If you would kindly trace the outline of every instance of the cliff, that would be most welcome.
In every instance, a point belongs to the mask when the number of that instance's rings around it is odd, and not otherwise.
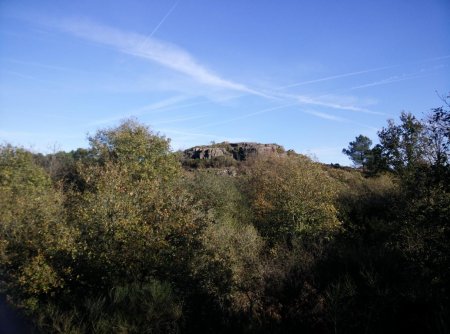
[[[254,156],[283,155],[287,153],[282,146],[275,144],[264,144],[247,142],[233,143],[224,142],[222,143],[200,146],[193,147],[184,151],[183,154],[185,159],[213,159],[221,157],[228,159],[232,158],[237,161],[242,161]]]

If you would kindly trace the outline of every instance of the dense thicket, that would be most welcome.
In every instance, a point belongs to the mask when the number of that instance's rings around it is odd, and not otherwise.
[[[89,148],[49,155],[33,154],[21,148],[5,145],[0,148],[0,287],[8,302],[34,322],[37,333],[134,333],[221,332],[394,333],[402,332],[443,333],[450,332],[450,249],[449,226],[450,206],[450,112],[447,104],[433,110],[427,119],[420,121],[403,112],[398,125],[392,120],[379,133],[379,144],[372,148],[369,138],[360,135],[346,151],[364,170],[325,166],[295,153],[279,156],[263,157],[232,164],[235,171],[232,176],[222,172],[221,165],[184,170],[176,153],[170,152],[168,140],[135,121],[127,121],[115,128],[101,130],[91,137]]]

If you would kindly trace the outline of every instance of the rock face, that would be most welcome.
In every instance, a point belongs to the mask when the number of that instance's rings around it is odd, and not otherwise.
[[[233,158],[234,160],[241,161],[248,159],[250,157],[254,156],[283,155],[287,154],[282,146],[275,144],[265,144],[245,142],[237,143],[232,143],[224,142],[222,143],[195,147],[185,150],[184,155],[185,159],[211,159],[221,157]]]

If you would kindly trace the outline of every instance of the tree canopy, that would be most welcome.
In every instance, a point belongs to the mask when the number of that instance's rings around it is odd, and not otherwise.
[[[363,135],[360,135],[355,138],[355,141],[350,142],[347,149],[344,148],[342,151],[345,154],[353,161],[354,165],[358,167],[361,166],[364,168],[368,163],[371,158],[371,154],[370,148],[373,142],[369,138]]]
[[[449,328],[450,222],[449,108],[444,99],[444,106],[433,109],[423,121],[403,112],[398,123],[391,120],[378,133],[379,143],[373,147],[369,137],[360,135],[343,150],[357,168],[321,164],[294,152],[250,158],[245,161],[182,164],[180,156],[170,150],[170,141],[134,120],[127,120],[115,127],[100,130],[90,137],[88,148],[46,155],[33,153],[7,144],[0,147],[0,289],[9,303],[31,320],[38,333],[287,333],[300,331],[307,333],[447,333]]]

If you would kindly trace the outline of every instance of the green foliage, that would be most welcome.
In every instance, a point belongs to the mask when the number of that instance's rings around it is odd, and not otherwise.
[[[202,237],[204,251],[196,260],[194,266],[194,273],[199,278],[203,288],[219,302],[225,310],[229,305],[231,312],[248,312],[253,313],[257,308],[262,293],[263,283],[262,274],[264,270],[261,253],[264,243],[254,227],[250,225],[238,225],[221,222],[216,224],[211,224],[205,231]]]
[[[84,298],[84,302],[67,311],[62,311],[53,305],[47,305],[42,311],[38,320],[38,325],[42,332],[49,333],[142,333],[178,333],[179,323],[182,313],[182,308],[173,293],[169,283],[152,280],[143,284],[133,283],[114,287],[105,295]]]
[[[9,145],[0,147],[0,185],[5,196],[2,196],[2,213],[4,214],[8,212],[12,214],[14,209],[12,205],[17,197],[28,195],[31,197],[38,197],[46,192],[46,191],[52,183],[45,172],[34,164],[32,156],[30,153],[20,148],[16,148]],[[3,217],[2,220],[8,220],[13,217]]]
[[[444,105],[433,109],[427,120],[426,125],[427,134],[429,138],[429,154],[431,155],[431,159],[436,166],[448,165],[450,157],[450,93],[446,98],[442,98]]]
[[[192,265],[192,272],[199,285],[200,289],[219,305],[221,309],[229,314],[254,313],[259,306],[259,301],[264,286],[262,276],[264,269],[262,254],[264,243],[256,230],[250,223],[251,218],[246,199],[239,189],[239,179],[233,177],[201,170],[188,177],[187,185],[191,191],[200,202],[205,213],[210,217],[211,221],[201,235],[202,249],[197,253]]]
[[[159,178],[162,180],[167,181],[176,176],[179,171],[179,164],[177,160],[176,155],[170,152],[170,144],[169,140],[161,136],[153,134],[148,127],[140,124],[133,120],[127,120],[116,128],[101,130],[89,138],[93,158],[101,165],[107,164],[108,162],[121,167],[134,179],[152,179]]]
[[[312,333],[399,333],[403,332],[444,333],[449,332],[450,293],[449,289],[450,265],[449,231],[450,203],[450,171],[448,161],[448,109],[435,108],[426,121],[420,122],[409,114],[402,114],[400,125],[391,122],[379,133],[381,142],[368,152],[370,141],[360,135],[349,147],[365,170],[323,165],[290,151],[287,155],[253,159],[222,169],[227,161],[211,160],[212,169],[182,170],[180,156],[170,151],[169,141],[134,121],[126,121],[117,127],[98,131],[90,140],[91,148],[44,156],[8,145],[0,146],[0,289],[8,301],[24,311],[42,333],[175,333],[179,332]]]
[[[20,275],[18,278],[18,282],[23,288],[27,292],[32,295],[46,293],[57,288],[62,288],[63,284],[62,280],[58,276],[54,269],[47,263],[43,255],[39,254],[31,259],[29,263],[27,263],[21,268]]]
[[[248,171],[245,188],[250,200],[250,204],[254,215],[255,225],[262,234],[272,242],[286,241],[304,234],[331,236],[339,227],[334,201],[336,192],[335,186],[330,178],[317,166],[307,158],[299,156],[265,159],[256,161]]]
[[[332,265],[351,269],[341,270],[341,274],[352,277],[356,291],[350,301],[351,309],[360,311],[358,316],[366,322],[366,328],[376,332],[382,332],[382,324],[389,323],[392,331],[403,332],[447,332],[449,327],[446,319],[450,308],[448,282],[450,264],[448,243],[449,205],[449,170],[446,161],[445,111],[438,107],[426,121],[420,122],[410,114],[402,113],[400,126],[389,121],[388,127],[379,132],[380,142],[372,151],[379,162],[374,164],[375,170],[391,170],[393,174],[386,174],[376,178],[362,179],[355,185],[354,181],[345,180],[349,185],[348,189],[343,188],[340,195],[340,210],[346,232],[337,242],[334,255],[327,264],[326,271]],[[341,331],[354,331],[345,316],[339,319]],[[414,320],[409,322],[403,321],[407,315]]]
[[[350,141],[348,149],[343,149],[342,152],[348,156],[353,162],[357,166],[361,166],[364,168],[368,164],[371,159],[371,155],[370,146],[372,145],[372,141],[368,137],[360,135],[354,139],[356,140],[351,142]]]
[[[117,128],[100,131],[91,140],[92,148],[72,165],[77,179],[65,180],[65,195],[61,194],[58,183],[54,185],[45,170],[34,163],[33,155],[25,151],[8,146],[2,148],[0,177],[2,192],[8,195],[0,199],[1,243],[1,282],[12,300],[29,311],[38,319],[45,316],[46,308],[58,316],[49,332],[91,332],[92,328],[77,327],[71,320],[78,321],[87,314],[85,309],[68,309],[66,305],[83,303],[84,298],[93,298],[118,286],[127,286],[132,282],[146,283],[153,277],[178,281],[185,276],[195,249],[200,246],[199,235],[208,219],[181,181],[181,167],[175,156],[170,152],[167,140],[151,133],[147,128],[132,121],[127,121]],[[181,315],[180,307],[167,322],[163,319],[166,315],[158,313],[159,302],[150,310],[145,310],[148,317],[142,320],[146,325],[136,325],[130,314],[125,312],[125,302],[123,302],[107,332],[143,332],[143,326],[154,331],[175,330],[176,321]],[[165,323],[159,330],[158,322]]]
[[[102,177],[95,179],[96,192],[86,192],[74,198],[71,211],[73,224],[79,228],[82,234],[80,256],[91,265],[95,265],[98,272],[109,281],[114,278],[127,277],[138,277],[153,274],[157,271],[161,276],[165,270],[176,270],[175,264],[180,261],[186,260],[195,242],[198,231],[202,229],[204,218],[191,195],[178,185],[174,185],[169,188],[164,187],[158,188],[151,182],[132,182],[119,171],[115,169],[102,172]]]
[[[216,222],[222,222],[232,224],[245,224],[250,222],[250,215],[247,200],[239,188],[239,179],[234,177],[213,172],[199,170],[193,173],[187,174],[186,182],[186,186],[195,197],[201,204],[202,209]]]
[[[14,293],[14,299],[17,304],[36,308],[39,301],[60,290],[65,285],[65,281],[70,278],[70,262],[65,261],[72,256],[74,251],[74,240],[78,232],[64,224],[65,217],[62,206],[63,197],[58,188],[53,187],[50,179],[43,169],[36,165],[31,154],[25,150],[7,145],[0,148],[0,210],[0,230],[1,258],[0,281],[3,288]]]
[[[176,264],[186,260],[194,246],[198,233],[202,228],[205,220],[194,199],[178,181],[177,177],[181,175],[180,165],[168,151],[169,146],[167,141],[150,133],[145,127],[131,122],[126,122],[117,128],[99,132],[91,141],[93,151],[96,157],[96,163],[79,164],[79,174],[83,182],[85,190],[71,192],[69,206],[70,210],[69,222],[80,230],[82,236],[79,245],[79,262],[83,263],[86,277],[91,276],[90,266],[94,266],[96,273],[101,273],[101,277],[93,276],[90,280],[99,280],[98,284],[104,287],[122,277],[141,279],[149,275],[163,275],[169,270],[177,270]]]
[[[401,123],[397,125],[391,120],[388,121],[388,126],[384,128],[378,133],[381,147],[381,155],[385,160],[388,167],[397,172],[403,172],[412,168],[425,160],[425,154],[428,141],[424,134],[424,125],[411,114],[409,113],[402,112],[400,119]]]
[[[353,229],[358,229],[362,226],[367,229],[371,224],[379,224],[376,222],[385,221],[391,219],[390,214],[393,210],[392,205],[397,199],[399,195],[399,188],[394,178],[389,174],[382,174],[368,178],[364,177],[361,173],[357,172],[333,169],[328,170],[329,175],[339,182],[337,201],[337,205],[340,218],[345,224],[344,228],[349,232]],[[374,229],[379,230],[383,227],[379,226]]]

